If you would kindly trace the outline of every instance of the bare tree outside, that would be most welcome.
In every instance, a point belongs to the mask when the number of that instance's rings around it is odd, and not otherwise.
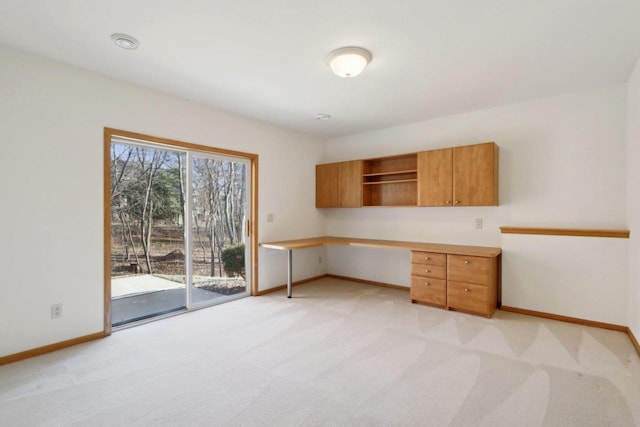
[[[202,263],[209,263],[209,276],[223,276],[224,269],[220,260],[223,249],[227,246],[241,244],[244,220],[245,204],[245,165],[236,163],[203,158],[194,158],[192,170],[193,192],[193,220],[196,245],[194,245],[194,260],[202,260]],[[198,272],[204,274],[203,269]]]
[[[244,233],[246,198],[246,167],[244,163],[193,156],[191,164],[191,212],[186,212],[186,153],[152,148],[140,145],[111,142],[111,278],[138,275],[154,275],[185,284],[185,233],[190,232],[193,244],[192,265],[193,285],[201,289],[227,294],[245,291],[244,270],[223,265],[223,253],[233,246],[236,253],[243,253],[239,248],[244,246]],[[185,230],[185,215],[191,215],[191,230]]]

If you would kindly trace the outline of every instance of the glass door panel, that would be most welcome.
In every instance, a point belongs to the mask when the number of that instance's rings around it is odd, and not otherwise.
[[[182,152],[113,140],[111,146],[111,322],[114,327],[186,308],[185,219],[186,153]]]
[[[208,155],[191,155],[190,167],[191,199],[191,225],[191,304],[195,305],[210,302],[227,300],[234,297],[247,295],[248,291],[250,257],[250,240],[247,236],[248,224],[250,220],[250,192],[248,174],[250,169],[248,161],[231,157]]]

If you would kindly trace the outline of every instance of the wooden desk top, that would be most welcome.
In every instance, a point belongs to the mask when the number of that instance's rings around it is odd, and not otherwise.
[[[415,242],[382,240],[324,236],[318,237],[275,242],[260,243],[261,247],[279,250],[292,250],[323,246],[351,246],[374,247],[386,249],[398,249],[462,255],[486,257],[496,257],[502,253],[501,248],[491,247],[442,244]]]

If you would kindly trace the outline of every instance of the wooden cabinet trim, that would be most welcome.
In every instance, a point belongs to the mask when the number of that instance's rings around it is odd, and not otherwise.
[[[538,228],[516,227],[500,227],[501,233],[504,234],[519,234],[542,235],[574,236],[579,237],[592,237],[615,238],[629,238],[630,234],[630,230],[615,230],[593,229],[575,229],[553,228]]]

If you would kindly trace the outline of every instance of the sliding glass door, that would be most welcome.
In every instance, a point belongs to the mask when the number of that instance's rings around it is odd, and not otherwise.
[[[179,279],[185,277],[184,201],[186,153],[182,152],[116,141],[111,143],[111,273],[112,325],[115,326],[186,308],[186,287]]]
[[[250,201],[251,161],[246,159],[178,149],[121,138],[112,138],[110,146],[110,226],[111,230],[110,243],[111,326],[116,327],[177,311],[210,305],[249,295],[251,241],[248,237],[251,211]]]
[[[250,161],[212,155],[206,156],[193,154],[191,158],[190,180],[192,193],[191,202],[191,269],[192,274],[191,289],[192,304],[195,305],[215,299],[247,292],[247,276],[251,273],[246,262],[250,256],[250,240],[248,236],[250,208],[250,199],[246,196],[251,193],[249,175]]]

